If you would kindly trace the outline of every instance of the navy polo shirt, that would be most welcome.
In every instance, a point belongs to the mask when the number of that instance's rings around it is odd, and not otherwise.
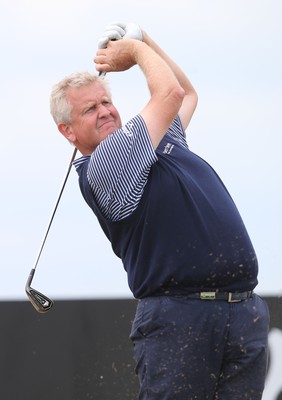
[[[256,255],[245,226],[231,197],[218,175],[208,163],[188,149],[179,116],[175,120],[154,153],[145,124],[141,116],[137,116],[101,143],[90,157],[83,157],[75,163],[79,177],[80,188],[86,201],[94,212],[115,253],[122,261],[128,276],[129,287],[136,298],[166,294],[182,294],[201,291],[241,291],[252,290],[257,284],[258,265]]]

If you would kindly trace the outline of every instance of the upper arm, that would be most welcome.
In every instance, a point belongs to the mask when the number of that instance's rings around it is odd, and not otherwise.
[[[145,107],[140,113],[146,124],[153,146],[156,149],[158,145],[167,131],[173,120],[178,113],[182,103],[184,92],[181,87],[175,87],[172,91],[165,96],[152,96],[151,98]]]

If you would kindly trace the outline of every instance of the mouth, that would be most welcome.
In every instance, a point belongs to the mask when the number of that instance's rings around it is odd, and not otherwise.
[[[113,124],[114,126],[115,122],[115,121],[111,119],[111,120],[104,121],[104,122],[100,124],[98,128],[101,129],[103,127],[104,127],[109,124]]]

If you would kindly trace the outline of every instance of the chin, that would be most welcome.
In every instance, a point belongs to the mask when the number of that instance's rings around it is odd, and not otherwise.
[[[118,127],[116,126],[111,126],[113,127],[109,127],[106,132],[105,135],[105,137],[107,137],[112,134],[112,133],[118,129]]]

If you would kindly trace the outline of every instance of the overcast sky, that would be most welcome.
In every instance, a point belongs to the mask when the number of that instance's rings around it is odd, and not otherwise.
[[[52,85],[74,71],[94,70],[93,58],[95,54],[98,40],[106,24],[116,20],[138,22],[187,73],[199,95],[199,105],[187,132],[191,150],[203,157],[216,169],[228,188],[242,215],[258,255],[260,267],[258,294],[282,295],[281,239],[282,169],[281,145],[282,67],[281,25],[282,5],[281,0],[164,0],[120,1],[26,0],[1,1],[0,24],[1,73],[1,173],[0,249],[1,261],[0,300],[25,299],[24,286],[29,273],[34,264],[63,181],[73,149],[56,129],[49,112],[49,96]],[[112,253],[109,242],[105,239],[95,218],[83,200],[79,191],[76,172],[72,170],[34,278],[34,287],[54,298],[130,297],[126,276],[121,263]],[[136,66],[129,72],[108,75],[114,102],[118,108],[124,122],[139,112],[147,100],[148,95],[144,79]]]

